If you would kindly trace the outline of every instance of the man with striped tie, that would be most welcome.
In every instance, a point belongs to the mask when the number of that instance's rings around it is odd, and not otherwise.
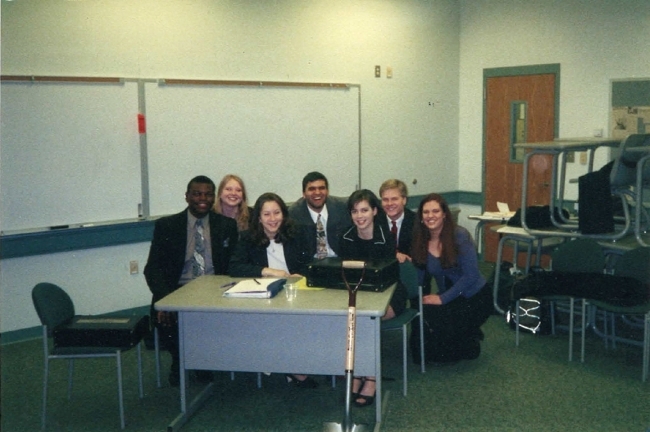
[[[235,220],[213,212],[212,210],[215,199],[215,183],[207,176],[196,176],[188,183],[185,195],[187,208],[180,213],[160,218],[156,222],[148,259],[144,272],[147,283],[153,295],[151,313],[152,320],[158,328],[161,341],[173,357],[169,379],[171,386],[176,386],[180,383],[177,318],[175,313],[154,311],[153,304],[193,279],[205,274],[228,274],[228,264],[239,237]],[[196,371],[195,376],[202,381],[210,381],[213,373]]]
[[[338,256],[339,235],[352,224],[347,208],[346,199],[329,196],[329,184],[327,179],[322,173],[314,171],[307,174],[303,179],[302,185],[303,191],[303,197],[293,203],[289,209],[289,215],[296,223],[307,227],[306,233],[310,236],[309,243],[314,252],[314,257],[319,259]]]

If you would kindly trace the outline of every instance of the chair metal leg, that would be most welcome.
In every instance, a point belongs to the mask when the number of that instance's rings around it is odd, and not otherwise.
[[[142,357],[141,348],[142,342],[137,343],[137,356],[138,368],[139,390],[139,396],[141,400],[144,396],[143,385],[142,362]]]
[[[46,354],[44,364],[44,371],[43,390],[42,413],[42,422],[41,426],[42,430],[45,430],[46,422],[47,395],[48,386],[49,366],[49,360]],[[46,341],[45,343],[47,343],[47,339]]]
[[[554,337],[556,334],[556,322],[555,318],[556,306],[556,302],[554,301],[550,301],[550,305],[551,323],[551,333]]]
[[[258,372],[257,375],[257,388],[262,388],[262,376],[261,372]]]
[[[616,349],[616,314],[612,313],[611,326],[612,346],[613,349]]]
[[[648,377],[650,361],[650,311],[644,315],[644,336],[643,349],[642,372],[642,381],[645,382],[647,381]]]
[[[520,321],[520,317],[519,313],[520,309],[520,302],[518,299],[515,304],[515,313],[514,311],[515,319],[515,340],[517,348],[519,346],[520,338],[520,332],[519,334],[520,326],[519,328]]]
[[[71,397],[73,383],[74,361],[74,360],[75,359],[71,359],[69,360],[68,369],[68,392],[67,394],[70,401]]]
[[[500,279],[500,267],[502,262],[504,242],[509,238],[505,236],[499,240],[497,251],[497,255],[494,280],[493,285],[493,306],[498,313],[503,314],[506,312],[500,308],[497,302],[498,294]],[[516,265],[516,259],[515,262]]]
[[[587,312],[587,301],[583,297],[581,307],[582,319],[582,323],[581,346],[581,363],[584,363],[585,353],[585,338],[587,322],[586,318]]]
[[[423,318],[419,320],[420,332],[421,337],[420,338],[420,357],[421,373],[425,373],[425,362],[424,343],[423,322]],[[422,306],[420,306],[421,310],[420,311],[421,316],[423,317]]]
[[[575,301],[574,297],[570,297],[569,300],[570,308],[569,331],[569,352],[568,359],[570,363],[572,361],[573,353],[573,342],[574,336],[573,332],[574,328],[574,305]]]
[[[157,326],[154,326],[154,339],[155,355],[155,359],[157,386],[159,388],[161,388],[161,376],[160,371],[161,367],[160,362],[160,356],[159,335]]]
[[[407,324],[402,325],[403,353],[403,394],[406,398],[407,394],[407,387],[408,383],[407,370]]]
[[[234,371],[232,371],[230,372],[231,380],[232,381],[236,380],[235,379],[235,375]]]
[[[123,401],[122,373],[121,352],[119,349],[116,353],[117,372],[118,390],[118,397],[120,416],[120,421],[121,429],[125,428],[124,410]]]

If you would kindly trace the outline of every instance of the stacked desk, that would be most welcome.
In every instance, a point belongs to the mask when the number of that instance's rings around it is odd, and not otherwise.
[[[503,225],[506,224],[513,214],[508,213],[490,212],[485,212],[480,215],[469,215],[468,218],[470,220],[474,220],[478,221],[475,230],[474,239],[477,245],[477,249],[480,253],[482,249],[482,237],[484,229],[484,225],[488,223],[495,223]]]
[[[610,139],[578,138],[558,139],[553,141],[532,143],[516,143],[514,148],[528,150],[524,157],[523,170],[521,212],[522,225],[527,231],[531,231],[526,224],[525,212],[528,205],[527,197],[528,189],[528,171],[531,158],[536,155],[552,155],[550,195],[551,220],[557,228],[577,228],[576,224],[571,224],[566,220],[557,221],[552,210],[557,207],[562,208],[564,197],[564,192],[566,180],[566,166],[567,160],[566,155],[571,152],[588,152],[588,165],[587,172],[593,171],[593,163],[595,151],[601,147],[616,147],[620,144],[620,140]]]
[[[514,266],[516,264],[520,243],[524,243],[527,248],[527,256],[525,270],[526,275],[530,267],[530,263],[534,246],[536,256],[535,263],[536,267],[540,265],[541,256],[544,251],[554,247],[561,243],[564,239],[555,235],[554,231],[549,231],[545,233],[531,234],[523,228],[504,225],[494,226],[493,230],[499,234],[500,239],[498,244],[495,277],[493,284],[493,303],[496,310],[500,313],[506,313],[497,303],[497,296],[499,288],[500,278],[500,267],[503,260],[503,248],[507,242],[514,242]]]
[[[296,300],[287,301],[283,292],[271,299],[224,298],[221,286],[234,279],[225,276],[201,276],[156,303],[156,311],[178,312],[180,359],[181,371],[202,370],[312,374],[317,375],[342,375],[345,369],[348,303],[347,290],[329,289],[315,289],[299,290]],[[376,410],[376,423],[381,422],[381,342],[380,319],[384,314],[395,289],[395,285],[382,292],[358,292],[354,375],[377,377]],[[181,413],[170,425],[168,430],[178,430],[213,391],[211,383],[191,402],[187,403],[186,374],[181,372],[180,393]]]
[[[528,204],[528,170],[531,158],[536,155],[552,155],[552,168],[549,203],[551,209],[563,207],[566,178],[566,155],[571,152],[589,152],[587,172],[592,172],[593,166],[594,152],[601,147],[618,147],[622,141],[615,139],[571,138],[569,139],[558,139],[550,142],[522,143],[515,144],[516,148],[528,150],[524,158],[521,212],[522,225],[529,233],[543,235],[543,230],[534,230],[526,225],[526,208]],[[643,191],[644,181],[648,182],[647,173],[643,171],[650,160],[650,146],[637,147],[625,148],[626,153],[638,153],[642,155],[636,165],[636,189],[634,227],[629,226],[628,221],[623,229],[615,233],[599,234],[582,234],[577,231],[578,227],[577,222],[562,217],[559,211],[562,220],[556,220],[555,213],[552,209],[550,216],[554,226],[561,229],[556,231],[556,235],[566,237],[582,237],[593,238],[597,240],[618,240],[633,232],[638,244],[642,246],[650,246],[650,237],[644,233],[641,225],[642,215],[644,211]]]

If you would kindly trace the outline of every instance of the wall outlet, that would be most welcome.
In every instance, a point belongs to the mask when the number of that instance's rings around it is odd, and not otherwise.
[[[129,271],[131,275],[138,274],[139,272],[139,264],[137,260],[135,260],[129,262]]]
[[[381,76],[381,67],[380,65],[376,65],[375,68],[375,76],[376,78],[380,78]]]

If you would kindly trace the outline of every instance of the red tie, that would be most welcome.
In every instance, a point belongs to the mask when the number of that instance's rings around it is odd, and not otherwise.
[[[395,241],[395,244],[397,250],[398,237],[397,239],[398,230],[395,221],[392,221],[391,233]]]

